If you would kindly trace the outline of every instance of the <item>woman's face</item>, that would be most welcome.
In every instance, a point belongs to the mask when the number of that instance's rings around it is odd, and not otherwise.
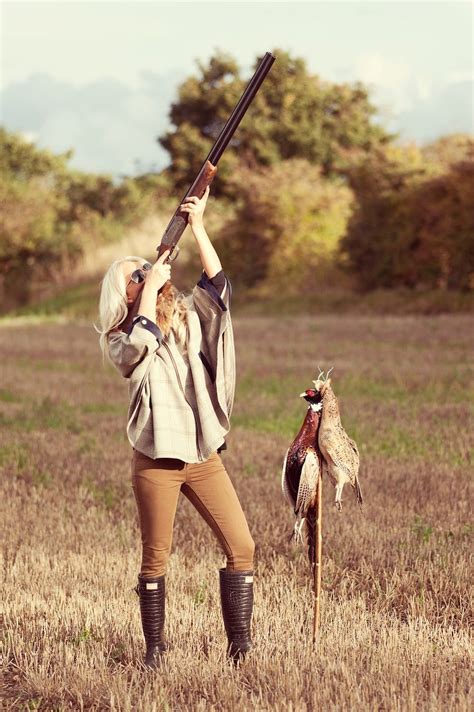
[[[143,266],[146,262],[145,260],[138,264],[129,260],[122,263],[122,269],[125,279],[126,285],[127,303],[130,304],[134,302],[141,291],[145,282],[135,283],[131,278],[132,273],[138,268]],[[145,278],[147,273],[145,270]]]

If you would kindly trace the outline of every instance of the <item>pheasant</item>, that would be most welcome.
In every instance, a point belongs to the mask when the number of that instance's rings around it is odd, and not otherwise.
[[[325,379],[321,379],[321,372],[317,380],[313,382],[316,390],[322,398],[322,410],[321,421],[318,434],[318,441],[320,450],[323,457],[322,472],[327,474],[336,488],[336,494],[335,503],[338,510],[342,510],[342,491],[345,484],[350,483],[354,490],[359,504],[362,505],[363,501],[362,494],[358,478],[359,464],[359,453],[356,443],[346,433],[342,426],[337,399],[330,385],[329,370]]]
[[[296,519],[290,539],[294,541],[304,543],[301,531],[306,521],[306,529],[310,560],[312,560],[311,533],[314,529],[314,516],[317,492],[320,473],[320,461],[317,450],[317,434],[322,406],[320,393],[314,389],[309,389],[300,394],[309,404],[305,418],[298,434],[286,452],[282,469],[282,475],[281,484],[283,493],[293,509]]]

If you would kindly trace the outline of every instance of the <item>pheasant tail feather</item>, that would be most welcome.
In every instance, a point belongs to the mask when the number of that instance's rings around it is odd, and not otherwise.
[[[359,481],[359,480],[356,474],[355,481],[355,491],[357,499],[358,502],[361,507],[363,503],[363,498]]]
[[[316,530],[316,506],[310,506],[307,512],[306,519],[306,541],[308,558],[311,566],[314,566],[315,560],[315,546],[317,533]]]

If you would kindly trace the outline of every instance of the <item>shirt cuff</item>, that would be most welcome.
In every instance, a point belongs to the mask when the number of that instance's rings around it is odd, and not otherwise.
[[[226,281],[226,277],[223,269],[221,269],[218,273],[211,278],[209,278],[212,283],[217,289],[221,294],[225,285]]]
[[[130,334],[136,324],[138,324],[152,333],[155,337],[160,346],[163,340],[163,335],[159,327],[151,320],[149,318],[139,314],[133,318],[132,323],[127,333]]]
[[[198,286],[206,290],[223,311],[227,311],[227,307],[221,296],[222,288],[218,289],[214,283],[215,279],[219,284],[221,280],[221,272],[223,277],[223,282],[222,287],[226,284],[230,285],[230,283],[227,279],[223,270],[216,274],[211,280],[208,276],[204,269],[198,284]],[[231,289],[229,292],[229,297],[231,294]]]

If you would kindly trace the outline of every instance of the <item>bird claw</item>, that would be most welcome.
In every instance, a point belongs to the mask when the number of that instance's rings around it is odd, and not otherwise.
[[[304,544],[304,542],[301,531],[304,524],[305,518],[302,518],[300,522],[296,522],[294,526],[293,538],[294,538],[295,543],[299,543]]]
[[[342,504],[340,500],[336,500],[335,504],[336,508],[339,512],[342,511]]]

